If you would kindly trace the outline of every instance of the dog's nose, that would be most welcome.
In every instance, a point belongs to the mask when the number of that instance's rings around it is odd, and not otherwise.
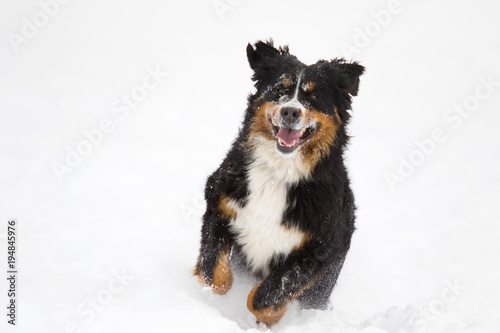
[[[301,116],[301,112],[298,108],[290,107],[283,107],[281,111],[281,120],[283,124],[284,125],[288,126],[292,126],[296,124],[299,120]]]

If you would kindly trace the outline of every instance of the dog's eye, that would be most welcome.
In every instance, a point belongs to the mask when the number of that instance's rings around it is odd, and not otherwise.
[[[281,95],[285,94],[286,90],[287,89],[283,87],[279,87],[278,90],[278,94]]]
[[[310,99],[314,101],[318,100],[320,98],[319,94],[315,93],[311,93],[309,96]]]

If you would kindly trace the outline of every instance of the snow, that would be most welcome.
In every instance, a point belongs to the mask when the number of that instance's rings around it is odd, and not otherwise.
[[[238,131],[249,92],[253,89],[245,53],[246,43],[273,37],[277,45],[290,44],[290,51],[305,63],[336,57],[352,58],[367,67],[354,103],[349,130],[353,138],[346,157],[358,206],[357,230],[332,298],[332,311],[299,310],[293,303],[275,332],[454,332],[500,332],[499,203],[500,170],[499,165],[500,40],[499,5],[491,1],[387,1],[325,2],[203,1],[187,2],[133,1],[72,1],[57,8],[52,0],[52,13],[15,52],[10,41],[13,32],[20,35],[26,20],[43,19],[39,1],[27,0],[0,4],[0,136],[0,265],[6,276],[6,231],[8,218],[18,220],[18,320],[15,328],[6,324],[7,279],[0,278],[1,332],[260,332],[246,306],[246,296],[256,282],[237,276],[233,289],[224,297],[207,294],[191,274],[198,251],[203,188],[206,177],[218,166]],[[386,174],[396,174],[403,169],[404,179],[391,187]],[[148,76],[157,69],[165,73],[155,86]],[[53,169],[55,161],[71,170],[59,169],[61,182]],[[85,156],[74,156],[79,148]],[[364,40],[359,33],[369,32]]]

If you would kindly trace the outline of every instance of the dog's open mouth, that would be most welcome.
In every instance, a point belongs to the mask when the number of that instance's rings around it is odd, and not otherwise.
[[[317,130],[318,126],[316,125],[307,126],[300,129],[295,129],[287,127],[282,127],[276,126],[272,123],[271,123],[274,135],[277,141],[277,147],[280,152],[285,153],[290,153],[296,150],[300,144],[304,142]]]

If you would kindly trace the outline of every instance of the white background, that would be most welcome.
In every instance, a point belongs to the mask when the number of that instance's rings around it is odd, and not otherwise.
[[[496,1],[401,0],[381,27],[373,13],[388,13],[389,1],[181,1],[73,0],[61,5],[45,23],[39,1],[1,1],[0,9],[0,267],[6,272],[6,230],[9,217],[18,220],[18,324],[12,332],[79,332],[229,332],[257,331],[253,318],[246,309],[246,296],[252,285],[239,280],[227,296],[221,297],[204,293],[190,273],[197,255],[203,203],[200,199],[206,177],[218,166],[237,133],[252,85],[245,52],[246,43],[272,37],[278,45],[289,44],[291,52],[307,63],[344,56],[361,62],[367,69],[354,102],[350,130],[353,137],[346,157],[359,210],[351,250],[332,297],[333,311],[299,311],[294,305],[275,332],[500,332],[499,204],[500,40],[499,6]],[[95,130],[103,119],[109,119],[113,127],[70,172],[57,176],[53,165],[66,163],[68,152],[86,144],[85,131]],[[148,68],[169,73],[127,116],[114,112],[123,94],[130,95],[148,75]],[[389,173],[397,175],[403,161],[411,158],[418,163],[392,188],[386,178]],[[7,284],[2,272],[0,285],[1,331],[6,327]],[[427,143],[436,129],[443,131],[446,139],[428,146],[425,156],[415,141]],[[20,44],[11,43],[14,35],[22,38],[27,23],[38,19],[39,27]],[[457,119],[451,108],[466,103],[469,110]],[[119,285],[113,272],[124,273],[132,278]],[[218,12],[214,4],[228,4],[230,10]],[[480,80],[495,81],[490,91]],[[346,54],[346,44],[357,49]],[[450,284],[461,287],[451,291]]]

